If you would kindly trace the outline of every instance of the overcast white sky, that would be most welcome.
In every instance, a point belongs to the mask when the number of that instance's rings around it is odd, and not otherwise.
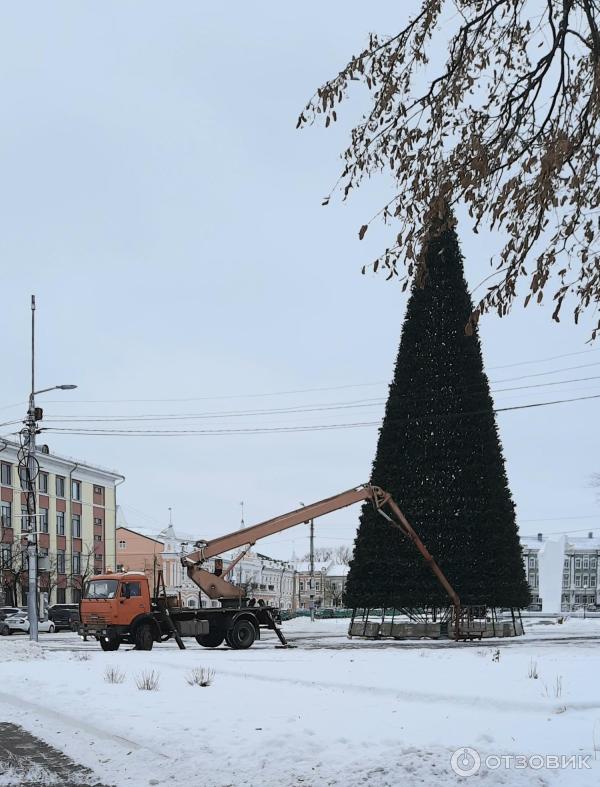
[[[126,428],[228,429],[351,423],[378,420],[392,372],[406,301],[396,285],[359,271],[385,243],[386,231],[371,231],[361,244],[356,231],[389,194],[388,181],[372,181],[348,204],[319,205],[339,173],[339,152],[362,103],[349,103],[336,129],[295,131],[296,116],[313,91],[362,47],[370,30],[394,33],[418,3],[359,2],[166,3],[120,1],[4,5],[0,19],[0,90],[4,115],[0,131],[1,365],[0,422],[20,416],[28,389],[30,293],[38,297],[38,386],[77,382],[79,390],[43,396],[47,426],[51,416],[239,413],[216,418],[125,424]],[[237,527],[242,499],[248,524],[368,480],[376,443],[376,426],[329,431],[181,437],[44,436],[54,451],[115,468],[127,477],[119,496],[129,525],[155,532],[167,522],[171,505],[177,530],[207,538]],[[598,469],[598,399],[499,415],[499,424],[522,532],[600,529],[600,512],[589,475]],[[488,316],[481,329],[487,371],[496,388],[600,377],[600,348],[586,345],[590,325],[552,324],[548,309],[529,308],[502,321]],[[498,407],[600,393],[600,378],[496,394]],[[472,286],[489,273],[488,260],[499,239],[472,234],[463,220],[459,230]],[[358,508],[318,521],[318,544],[352,543],[358,519]],[[261,550],[283,558],[308,550],[307,528],[302,526],[261,544]],[[239,416],[242,410],[319,407],[359,402],[358,408]]]

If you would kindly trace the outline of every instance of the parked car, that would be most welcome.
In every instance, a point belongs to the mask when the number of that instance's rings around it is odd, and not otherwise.
[[[15,607],[0,607],[0,636],[5,636],[10,634],[10,629],[5,621],[8,616],[13,615],[19,612],[19,608]]]
[[[0,608],[0,621],[4,621],[8,616],[16,614],[20,612],[20,608],[12,606],[5,606]]]
[[[75,630],[79,622],[79,608],[78,604],[65,604],[55,604],[49,607],[48,612],[49,619],[54,623],[56,631],[71,629]]]
[[[15,631],[20,631],[29,632],[30,623],[26,611],[20,611],[17,613],[6,617],[4,623],[9,629],[9,633],[13,633]],[[38,631],[41,633],[54,633],[55,629],[55,624],[50,620],[43,621],[38,621]]]

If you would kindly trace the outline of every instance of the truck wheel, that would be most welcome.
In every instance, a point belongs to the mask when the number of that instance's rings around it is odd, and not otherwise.
[[[254,643],[256,636],[255,628],[251,621],[244,619],[238,619],[228,633],[227,641],[233,649],[247,649]]]
[[[152,630],[149,624],[142,624],[137,627],[134,635],[135,647],[136,650],[145,651],[151,651],[153,646],[154,639]]]
[[[121,643],[119,639],[115,637],[110,637],[107,641],[107,639],[103,637],[99,639],[100,645],[103,651],[114,651],[118,650]]]
[[[203,647],[211,648],[215,648],[221,645],[224,639],[224,635],[217,631],[207,633],[206,635],[200,635],[196,636],[196,642]]]

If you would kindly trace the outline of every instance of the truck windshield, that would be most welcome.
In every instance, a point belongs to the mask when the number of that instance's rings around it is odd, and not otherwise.
[[[118,584],[118,580],[94,580],[89,583],[84,597],[88,599],[111,599],[115,597]]]

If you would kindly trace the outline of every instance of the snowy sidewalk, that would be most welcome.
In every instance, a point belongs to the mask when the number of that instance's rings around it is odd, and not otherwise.
[[[600,688],[597,681],[599,624],[592,621],[576,621],[564,626],[533,626],[530,634],[511,643],[489,642],[466,646],[455,643],[364,643],[346,640],[338,621],[292,621],[283,626],[298,648],[282,651],[268,638],[247,651],[201,649],[193,643],[183,652],[167,642],[146,653],[126,649],[104,654],[95,643],[83,643],[71,634],[44,637],[35,649],[22,639],[1,640],[0,718],[19,724],[95,772],[102,783],[130,786],[157,784],[178,787],[364,787],[444,787],[457,784],[516,787],[592,787],[600,783],[600,762],[593,759],[600,746]],[[452,768],[451,756],[471,746],[482,760],[478,773],[462,780]],[[190,670],[201,667],[215,670],[214,682],[206,688],[187,685]],[[159,673],[158,691],[139,691],[135,681],[147,669]],[[124,681],[115,685],[104,680],[107,667],[117,667]],[[568,767],[554,768],[554,757],[563,757]],[[531,765],[519,769],[516,764],[532,756]],[[548,767],[539,768],[539,758],[548,758]]]

